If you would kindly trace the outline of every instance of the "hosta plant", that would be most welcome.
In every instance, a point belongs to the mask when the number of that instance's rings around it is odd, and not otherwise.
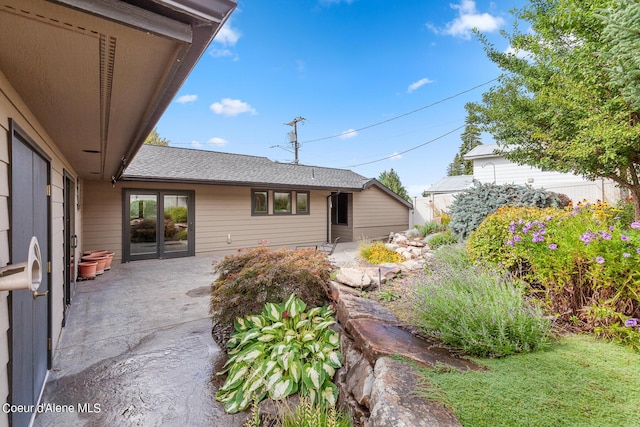
[[[267,396],[277,401],[295,393],[308,397],[313,403],[335,405],[339,391],[332,380],[336,370],[341,366],[341,355],[339,351],[339,334],[329,327],[334,324],[333,311],[328,307],[318,307],[305,311],[307,305],[293,294],[282,304],[267,303],[261,314],[242,317],[235,320],[234,325],[236,331],[228,342],[228,353],[230,357],[220,374],[227,374],[227,379],[216,395],[216,399],[224,404],[225,410],[231,414],[244,410],[253,402],[259,402]]]

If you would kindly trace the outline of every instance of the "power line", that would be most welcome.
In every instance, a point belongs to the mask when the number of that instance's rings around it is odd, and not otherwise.
[[[381,125],[418,112],[442,103],[467,93],[498,80],[498,77],[492,79],[468,89],[455,94],[419,108],[385,120],[350,131],[349,133],[357,132]],[[344,136],[344,132],[330,136],[314,139],[302,141],[299,143],[307,143],[320,141],[334,138]]]
[[[379,162],[404,154],[422,147],[445,137],[465,127],[465,125],[462,125],[448,132],[421,144],[408,149],[399,153],[395,153],[392,155],[376,160],[358,164],[353,165],[345,166],[345,168],[352,168]]]

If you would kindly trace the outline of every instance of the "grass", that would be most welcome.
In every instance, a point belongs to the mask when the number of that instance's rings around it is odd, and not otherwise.
[[[489,370],[463,373],[444,369],[419,369],[424,382],[418,393],[428,398],[442,401],[451,408],[464,426],[482,427],[487,426],[566,427],[589,426],[640,426],[640,355],[620,346],[595,340],[588,336],[569,335],[562,338],[548,350],[511,356],[500,359],[475,359],[480,364],[486,366]]]

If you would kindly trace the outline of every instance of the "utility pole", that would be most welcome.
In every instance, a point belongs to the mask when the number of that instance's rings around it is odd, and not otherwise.
[[[299,146],[297,132],[297,123],[306,120],[306,119],[300,116],[295,118],[289,123],[285,124],[293,127],[293,131],[288,134],[290,141],[294,148],[294,152],[295,156],[294,163],[297,165],[299,161],[298,156]]]

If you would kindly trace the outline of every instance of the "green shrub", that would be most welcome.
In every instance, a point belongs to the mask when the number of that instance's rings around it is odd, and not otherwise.
[[[259,409],[258,405],[254,403],[252,410],[252,417],[246,421],[243,427],[260,427],[264,426],[277,427],[352,427],[353,425],[348,413],[337,409],[333,406],[314,404],[307,398],[301,397],[298,405],[293,405],[286,401],[281,405],[277,405],[277,412],[274,416],[270,415],[263,417]]]
[[[446,226],[440,223],[433,221],[429,221],[423,224],[424,225],[417,226],[424,236],[427,236],[436,233],[441,232],[446,230]]]
[[[473,263],[468,257],[463,245],[445,245],[438,248],[434,253],[434,257],[437,263],[447,265],[451,268],[461,270],[471,268]]]
[[[374,243],[361,243],[359,247],[359,253],[361,258],[366,262],[371,264],[394,263],[405,261],[404,257],[395,251],[388,249],[382,242],[376,242]]]
[[[514,281],[496,274],[472,268],[460,269],[439,262],[428,277],[419,278],[415,304],[417,325],[427,333],[454,347],[462,350],[467,354],[486,357],[500,357],[518,353],[531,352],[547,346],[550,336],[550,321],[544,318],[540,308],[530,304],[525,300],[523,287]]]
[[[188,232],[187,230],[183,230],[178,232],[174,236],[176,240],[187,240],[188,238]]]
[[[451,230],[446,230],[445,232],[438,234],[434,235],[429,239],[427,243],[431,249],[436,249],[442,246],[447,245],[458,243],[458,238],[452,234]]]
[[[212,286],[210,302],[210,312],[212,320],[223,327],[233,325],[233,320],[238,316],[242,317],[254,313],[260,312],[265,303],[283,301],[292,293],[311,306],[321,306],[327,303],[327,290],[330,274],[333,268],[327,257],[323,252],[312,250],[292,250],[284,248],[273,250],[267,247],[259,247],[244,251],[232,256],[227,256],[215,265],[214,269],[219,275]]]
[[[488,217],[468,239],[467,246],[470,257],[483,263],[489,262],[507,268],[512,274],[525,280],[531,285],[531,289],[544,297],[548,310],[561,321],[579,326],[586,331],[592,331],[601,336],[629,344],[634,343],[633,336],[636,332],[623,326],[626,319],[640,315],[640,274],[637,267],[640,262],[640,223],[624,224],[619,219],[619,211],[604,203],[586,204],[564,209],[502,208]],[[640,332],[635,340],[635,347],[640,350]]]
[[[561,203],[558,194],[526,186],[522,186],[511,184],[500,185],[490,184],[479,184],[472,188],[468,189],[456,196],[449,209],[451,216],[451,221],[448,226],[457,237],[464,239],[485,219],[487,215],[495,211],[500,207],[510,205],[519,206],[560,207]]]
[[[425,235],[422,231],[419,225],[415,225],[412,229],[410,229],[406,232],[406,236],[409,238],[420,238],[425,236]]]
[[[341,356],[339,350],[339,334],[328,327],[335,323],[332,310],[328,307],[318,307],[305,311],[307,305],[292,293],[285,303],[279,304],[267,303],[260,315],[251,315],[234,320],[236,332],[228,342],[228,353],[230,357],[220,374],[228,373],[226,381],[216,394],[216,399],[224,404],[225,410],[231,414],[244,410],[253,402],[259,402],[268,395],[271,399],[279,400],[298,392],[302,396],[309,397],[310,402],[332,406],[337,402],[338,390],[332,380],[336,369],[341,367]]]

